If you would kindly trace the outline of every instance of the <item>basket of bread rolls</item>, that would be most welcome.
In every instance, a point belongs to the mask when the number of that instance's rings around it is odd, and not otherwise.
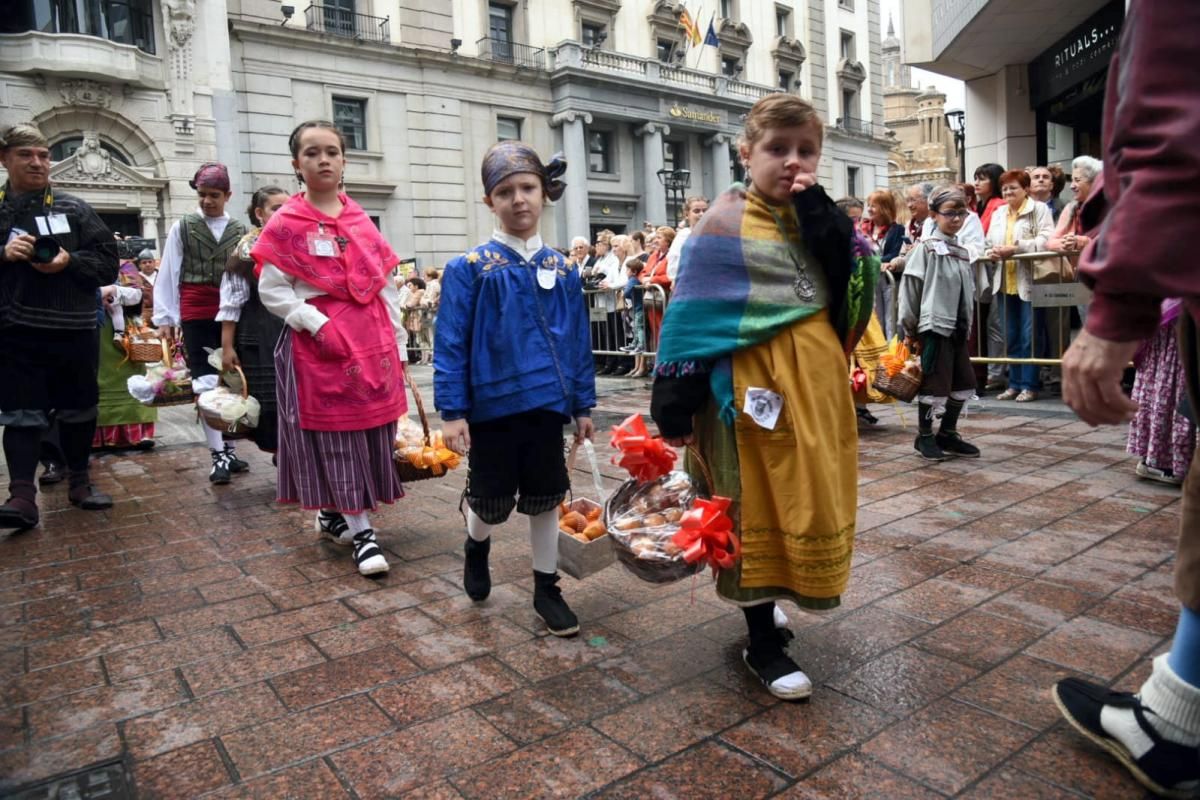
[[[610,538],[604,524],[603,516],[605,493],[594,448],[591,442],[584,440],[582,447],[591,467],[595,498],[580,497],[560,504],[558,562],[559,569],[577,579],[582,579],[611,565],[615,559]],[[577,443],[572,445],[567,461],[569,471],[573,470],[576,456],[581,446]]]

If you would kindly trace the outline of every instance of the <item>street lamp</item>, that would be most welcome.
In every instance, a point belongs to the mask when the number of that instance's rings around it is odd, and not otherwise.
[[[671,203],[674,213],[674,223],[678,224],[684,193],[690,186],[690,171],[685,169],[663,169],[656,172],[660,181],[670,194]]]
[[[959,108],[944,112],[945,120],[954,137],[955,151],[958,158],[960,182],[965,182],[965,112]]]

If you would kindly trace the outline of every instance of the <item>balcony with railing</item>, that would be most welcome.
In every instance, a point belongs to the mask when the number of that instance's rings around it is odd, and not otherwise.
[[[485,37],[480,39],[476,43],[478,58],[489,61],[511,65],[521,68],[542,71],[546,69],[546,52],[544,48],[539,48],[505,39],[493,37]]]
[[[867,138],[880,139],[889,139],[894,135],[886,126],[866,120],[852,117],[840,117],[835,120],[834,128],[846,134]]]
[[[368,42],[383,43],[391,43],[389,18],[358,13],[333,6],[313,3],[305,10],[306,29],[338,37]]]

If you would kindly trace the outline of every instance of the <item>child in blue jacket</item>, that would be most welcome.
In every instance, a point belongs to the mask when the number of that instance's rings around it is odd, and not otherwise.
[[[572,636],[578,632],[578,620],[565,602],[557,585],[558,508],[570,487],[562,445],[563,424],[576,419],[576,441],[593,438],[591,412],[596,400],[587,308],[578,271],[551,247],[544,245],[538,231],[545,199],[557,200],[564,191],[565,162],[557,157],[545,166],[530,145],[507,140],[490,148],[481,166],[486,202],[499,223],[491,239],[446,265],[436,331],[434,367],[435,405],[443,418],[445,443],[457,452],[468,454],[466,563],[463,588],[474,601],[486,600],[491,588],[488,558],[492,528],[508,519],[513,509],[529,516],[535,585],[534,608],[554,636]]]

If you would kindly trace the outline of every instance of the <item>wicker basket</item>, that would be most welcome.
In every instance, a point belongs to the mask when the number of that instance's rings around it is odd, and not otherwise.
[[[197,413],[200,419],[209,427],[221,432],[224,439],[240,439],[249,437],[255,429],[240,419],[231,423],[227,422],[218,414],[202,409],[197,398]],[[240,366],[235,365],[234,368],[241,379],[242,388],[241,393],[243,399],[248,398],[248,385],[243,371]]]
[[[416,467],[406,459],[395,456],[394,461],[397,474],[402,482],[411,482],[440,477],[444,476],[448,470],[442,470],[440,474],[436,472],[430,467]],[[423,432],[425,446],[431,446],[432,441],[428,419],[418,387],[412,377],[410,369],[405,368],[405,380],[410,390],[418,411],[419,418]]]
[[[618,488],[605,505],[604,519],[610,533],[606,538],[612,539],[612,547],[617,559],[635,576],[647,582],[658,584],[672,583],[700,572],[705,568],[702,562],[688,563],[680,556],[668,560],[639,558],[621,538],[612,535],[612,509],[621,503],[640,486],[638,482],[631,479]],[[714,485],[711,472],[707,464],[696,448],[689,446],[688,451],[702,473],[705,484],[700,493],[711,496]]]
[[[155,407],[165,407],[191,404],[195,402],[195,396],[192,386],[192,381],[190,377],[165,382],[173,387],[173,391],[156,397],[149,405]],[[174,367],[174,355],[171,345],[164,339],[159,342],[159,358],[169,370]]]
[[[916,373],[902,372],[889,376],[885,367],[881,366],[877,368],[873,386],[879,391],[903,402],[910,402],[917,396],[923,377],[918,366]]]
[[[122,343],[127,361],[138,363],[152,364],[162,360],[162,341],[156,338],[150,339],[143,339],[137,338],[137,332],[126,332]]]

